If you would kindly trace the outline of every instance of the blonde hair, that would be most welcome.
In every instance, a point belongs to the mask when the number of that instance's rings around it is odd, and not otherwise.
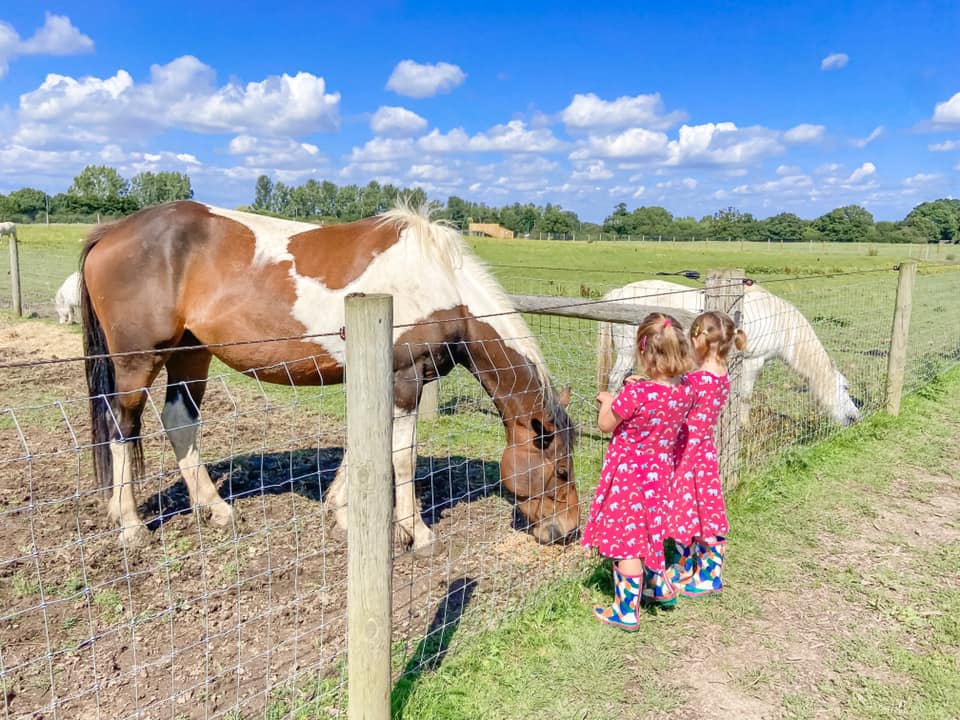
[[[638,327],[636,339],[636,353],[648,376],[652,379],[677,377],[693,369],[696,365],[691,352],[691,345],[680,323],[670,315],[661,313],[649,313]]]
[[[743,330],[736,327],[729,315],[720,311],[708,311],[701,314],[694,320],[690,330],[690,339],[698,355],[705,357],[714,346],[718,359],[725,364],[730,351],[734,347],[739,351],[743,351],[747,344],[747,338]]]

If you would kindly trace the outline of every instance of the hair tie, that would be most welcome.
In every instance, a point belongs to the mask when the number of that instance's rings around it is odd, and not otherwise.
[[[665,317],[663,321],[663,328],[670,327],[672,323],[671,322],[670,318],[666,317]]]

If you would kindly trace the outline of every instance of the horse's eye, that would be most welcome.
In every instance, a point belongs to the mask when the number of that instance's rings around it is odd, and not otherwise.
[[[568,478],[568,473],[567,469],[563,468],[559,468],[556,472],[557,478],[562,481],[566,481]]]

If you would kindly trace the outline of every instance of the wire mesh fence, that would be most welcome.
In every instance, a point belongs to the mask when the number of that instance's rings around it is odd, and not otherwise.
[[[91,468],[88,398],[80,364],[73,363],[7,367],[0,378],[0,605],[0,673],[4,718],[171,718],[336,717],[346,715],[346,543],[329,492],[344,455],[345,399],[341,386],[285,387],[263,383],[214,362],[200,414],[198,457],[238,515],[222,528],[193,512],[162,422],[165,386],[163,376],[149,389],[142,429],[146,470],[137,490],[151,537],[141,548],[118,545],[116,523],[108,520]],[[399,541],[394,543],[392,656],[394,677],[409,684],[438,664],[452,645],[518,611],[543,587],[592,563],[590,554],[575,544],[541,545],[529,535],[516,498],[500,484],[500,463],[506,440],[503,418],[475,376],[460,366],[439,380],[437,415],[418,421],[414,486],[424,522],[437,536],[438,553],[420,558]],[[787,345],[800,357],[825,351],[847,382],[777,355],[764,363],[751,395],[749,420],[741,436],[741,467],[759,467],[791,445],[819,440],[840,428],[830,408],[848,394],[865,416],[882,408],[896,276],[889,273],[768,283],[767,289],[791,304],[767,313],[771,337],[786,328]],[[527,321],[558,384],[572,386],[568,412],[577,435],[574,470],[584,517],[607,442],[596,426],[597,322],[572,318],[528,314]],[[939,272],[917,277],[908,350],[907,387],[913,390],[960,361],[960,317],[947,311],[960,286],[960,272]],[[0,363],[80,355],[79,335],[47,323],[11,324],[0,338]],[[509,291],[595,299],[624,281],[586,278],[571,269],[568,278],[514,282]],[[759,346],[766,338],[758,331],[748,341]],[[798,333],[805,321],[814,334]]]

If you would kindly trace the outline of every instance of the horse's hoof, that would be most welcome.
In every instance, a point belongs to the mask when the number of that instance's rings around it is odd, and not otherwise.
[[[119,537],[120,545],[129,549],[134,549],[142,547],[150,543],[151,533],[144,524],[140,523],[122,528]]]
[[[440,548],[440,544],[434,540],[418,545],[414,545],[413,552],[414,556],[419,559],[429,558],[435,556],[438,552]]]
[[[235,512],[233,508],[225,503],[212,506],[210,513],[208,522],[212,525],[218,527],[228,527],[232,526],[235,520]]]

